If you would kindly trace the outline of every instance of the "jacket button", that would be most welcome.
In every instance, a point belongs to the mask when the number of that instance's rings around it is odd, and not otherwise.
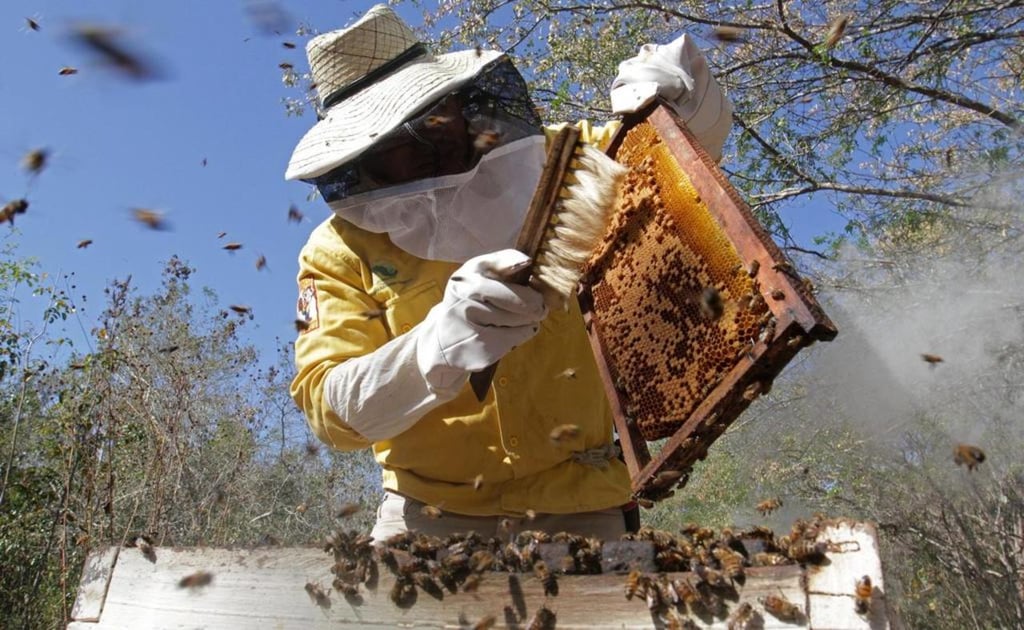
[[[498,380],[498,384],[503,387],[508,385],[509,380],[507,376],[500,376]]]
[[[513,436],[509,438],[509,446],[513,448],[517,447],[519,443],[518,437],[514,436]]]

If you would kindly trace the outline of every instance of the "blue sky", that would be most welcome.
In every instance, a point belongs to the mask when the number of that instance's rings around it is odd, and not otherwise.
[[[17,219],[18,256],[38,258],[41,269],[52,274],[75,272],[75,298],[84,328],[91,328],[104,305],[102,291],[111,279],[132,275],[134,285],[146,294],[157,288],[163,261],[176,254],[197,268],[194,285],[212,287],[223,304],[250,305],[256,317],[249,334],[268,359],[276,338],[293,339],[296,257],[310,230],[329,213],[321,200],[305,201],[310,187],[282,179],[291,149],[314,120],[311,112],[300,118],[286,116],[280,99],[300,93],[281,84],[280,62],[291,62],[301,72],[308,70],[303,47],[307,38],[294,36],[294,25],[302,21],[322,31],[343,27],[375,2],[289,0],[276,3],[293,18],[293,28],[278,35],[264,35],[250,17],[248,0],[179,0],[174,2],[51,0],[4,0],[0,5],[0,91],[4,98],[0,123],[0,203],[26,196],[32,206]],[[163,79],[136,83],[119,77],[68,38],[70,27],[83,22],[122,28],[122,42],[157,63]],[[163,210],[173,230],[152,232],[130,218],[133,206]],[[19,165],[23,154],[44,147],[51,155],[47,170],[31,180]],[[422,21],[415,8],[399,7],[399,13],[414,27]],[[287,211],[294,202],[306,216],[301,224],[287,222]],[[243,243],[243,249],[232,253],[221,248],[229,241]],[[57,75],[63,65],[79,68],[76,76]],[[32,32],[24,18],[36,19],[42,29]],[[268,267],[259,272],[255,260],[265,255]],[[86,250],[75,247],[84,238],[94,241]],[[296,44],[295,50],[283,47],[285,40]],[[10,230],[2,225],[0,239]]]

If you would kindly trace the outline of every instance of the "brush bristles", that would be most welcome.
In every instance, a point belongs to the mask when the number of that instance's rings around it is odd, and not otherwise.
[[[578,152],[572,167],[571,176],[566,178],[568,185],[563,188],[560,205],[552,215],[552,224],[535,262],[534,278],[550,307],[566,308],[568,299],[573,293],[579,280],[582,268],[599,242],[604,237],[620,184],[628,170],[593,146],[584,145]]]

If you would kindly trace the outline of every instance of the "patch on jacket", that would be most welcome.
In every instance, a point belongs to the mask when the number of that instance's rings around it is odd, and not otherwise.
[[[309,277],[304,277],[299,280],[299,294],[297,302],[297,311],[296,315],[298,320],[304,322],[306,326],[302,329],[302,333],[317,329],[319,325],[318,302],[316,288],[313,278]]]

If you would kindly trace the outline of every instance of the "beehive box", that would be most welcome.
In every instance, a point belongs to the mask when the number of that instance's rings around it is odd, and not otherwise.
[[[768,391],[774,378],[801,349],[818,340],[834,339],[836,329],[815,300],[811,287],[797,273],[720,170],[670,109],[661,104],[624,122],[607,153],[629,169],[607,236],[584,270],[579,298],[637,495],[655,499],[665,496],[674,484],[683,485],[694,462],[705,458],[708,448],[756,397]],[[657,457],[651,458],[646,442],[669,438]]]
[[[557,593],[549,592],[535,574],[490,571],[474,591],[442,592],[438,598],[423,592],[399,608],[391,599],[395,578],[383,569],[375,586],[348,598],[331,588],[331,560],[318,548],[258,548],[254,549],[158,548],[150,559],[135,548],[110,547],[89,556],[68,630],[205,628],[210,629],[390,628],[401,627],[471,628],[492,616],[498,628],[529,628],[543,606],[556,616],[546,628],[664,628],[678,622],[678,627],[725,628],[741,605],[751,605],[751,626],[770,630],[779,628],[888,629],[888,605],[875,528],[867,523],[835,521],[822,528],[817,539],[829,544],[823,558],[814,563],[748,568],[745,578],[716,589],[722,606],[714,611],[678,605],[651,606],[649,599],[640,594],[625,598],[630,566],[640,566],[643,554],[634,549],[625,566],[613,566],[597,575],[559,575]],[[782,620],[767,611],[764,603],[769,596],[784,597],[800,610],[793,620]],[[864,612],[856,611],[854,585],[863,576],[869,576],[873,587]],[[643,573],[652,580],[698,582],[694,573]],[[199,572],[210,575],[204,586],[181,587],[181,579]],[[323,597],[311,597],[305,585],[314,584],[323,589]]]

